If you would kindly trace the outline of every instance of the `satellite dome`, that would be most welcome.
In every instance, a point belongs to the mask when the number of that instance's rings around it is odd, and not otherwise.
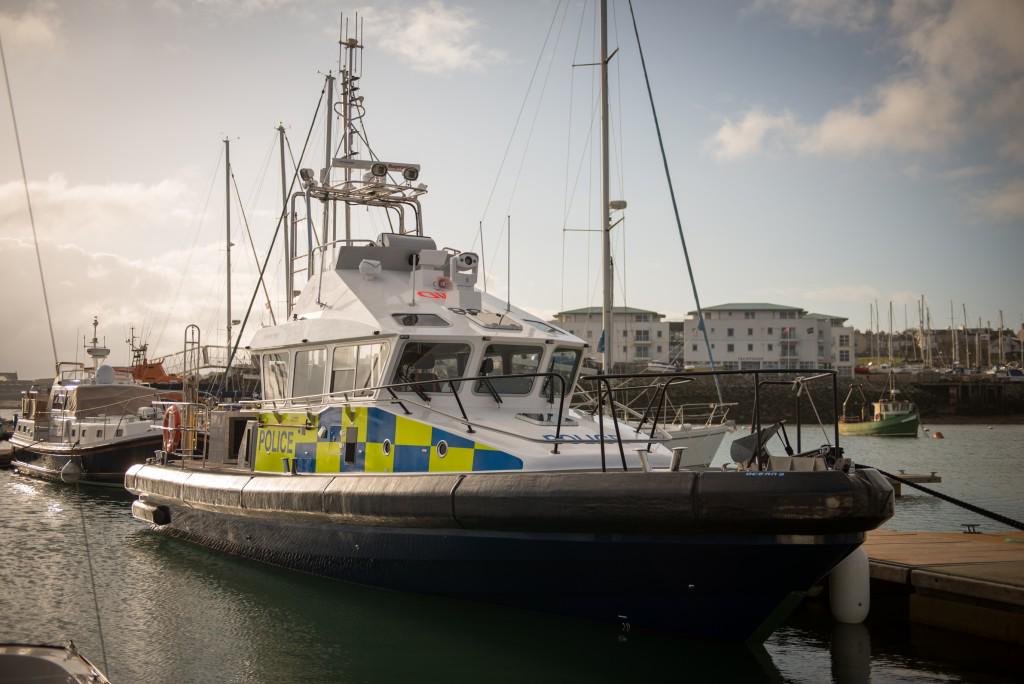
[[[113,384],[115,381],[115,373],[113,367],[107,364],[103,364],[98,367],[95,374],[95,382],[98,384]]]

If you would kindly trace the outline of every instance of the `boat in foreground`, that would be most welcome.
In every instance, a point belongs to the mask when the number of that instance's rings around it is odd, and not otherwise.
[[[192,396],[166,406],[182,419],[164,427],[163,448],[148,464],[131,467],[123,484],[136,497],[131,514],[165,534],[263,562],[363,584],[558,612],[608,622],[724,639],[763,639],[801,595],[863,542],[864,534],[892,516],[893,489],[875,470],[857,470],[835,442],[809,452],[771,459],[763,449],[739,471],[686,470],[686,448],[665,446],[674,438],[664,430],[619,419],[619,398],[631,375],[580,374],[585,341],[478,287],[479,255],[443,247],[424,234],[418,165],[355,158],[352,129],[345,129],[343,157],[328,157],[321,172],[301,167],[302,189],[288,196],[285,261],[286,316],[255,333],[248,347],[261,372],[261,399],[211,407]],[[382,210],[393,228],[370,239],[352,239],[349,217]],[[343,69],[341,110],[347,123],[363,118],[362,100],[352,105],[356,76]],[[656,415],[669,385],[686,383],[685,373],[643,375],[661,387],[643,413]],[[597,397],[593,412],[571,408],[577,384]],[[344,239],[331,234],[332,218],[343,218]],[[359,40],[343,40],[352,67]],[[753,376],[757,388],[766,381],[760,371],[722,371]],[[337,110],[330,99],[325,124],[329,127]],[[306,278],[298,297],[294,296],[297,274]]]
[[[0,684],[19,684],[34,682],[109,684],[109,681],[100,670],[81,654],[73,642],[69,641],[62,646],[9,643],[0,644]]]

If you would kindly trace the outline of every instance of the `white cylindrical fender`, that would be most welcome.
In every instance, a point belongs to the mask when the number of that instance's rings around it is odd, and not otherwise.
[[[830,607],[834,618],[839,622],[849,624],[860,624],[866,619],[870,606],[870,572],[868,556],[862,547],[858,547],[838,565],[832,571],[829,578],[830,598]]]
[[[67,484],[73,484],[78,482],[81,478],[83,471],[80,465],[74,458],[65,463],[59,474],[61,481]]]

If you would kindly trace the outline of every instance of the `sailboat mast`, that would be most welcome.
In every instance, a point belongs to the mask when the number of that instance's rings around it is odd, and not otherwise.
[[[607,0],[601,0],[600,7],[601,50],[600,60],[601,80],[601,142],[602,178],[601,201],[602,238],[602,263],[604,272],[603,283],[602,324],[604,337],[603,368],[605,373],[612,373],[614,360],[613,348],[615,341],[613,337],[613,268],[611,252],[610,219],[609,137],[608,74],[608,51]]]
[[[964,345],[966,360],[966,368],[972,368],[970,361],[970,351],[967,313],[966,308],[966,304],[962,302],[964,325]]]
[[[230,349],[232,342],[231,281],[231,179],[230,146],[229,138],[225,137],[223,141],[225,146],[225,187],[226,191],[225,198],[226,238],[226,344]]]
[[[955,368],[959,363],[958,344],[955,329],[954,306],[952,299],[950,302],[950,326],[951,344],[952,364]]]
[[[999,312],[1000,322],[998,334],[998,351],[999,357],[997,362],[1000,366],[1004,363],[1003,338],[1003,332],[1004,322],[1002,309]]]

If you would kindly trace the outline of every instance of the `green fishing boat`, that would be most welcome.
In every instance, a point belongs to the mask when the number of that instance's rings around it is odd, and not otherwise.
[[[839,422],[839,431],[841,435],[864,436],[918,437],[920,416],[915,403],[899,398],[900,391],[896,388],[893,376],[891,372],[889,386],[878,401],[868,403],[860,384],[852,385],[843,404],[843,413]],[[861,397],[860,415],[850,415],[846,409],[855,390]],[[869,404],[872,410],[869,417],[866,410]]]

